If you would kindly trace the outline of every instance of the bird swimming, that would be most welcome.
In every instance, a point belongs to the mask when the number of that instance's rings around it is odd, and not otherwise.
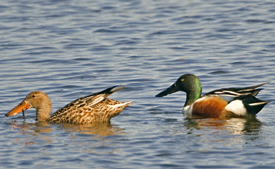
[[[24,100],[19,104],[7,113],[4,115],[9,116],[13,116],[17,114],[30,108],[36,108],[36,121],[59,123],[84,124],[90,124],[96,122],[109,122],[112,117],[116,116],[126,107],[130,105],[132,101],[128,102],[120,102],[112,99],[106,98],[111,94],[125,87],[115,88],[118,86],[114,86],[107,89],[84,97],[82,97],[72,102],[61,108],[55,112],[50,116],[51,112],[52,106],[51,102],[47,94],[41,91],[34,91],[28,94]]]
[[[195,118],[223,118],[240,117],[244,117],[248,115],[255,115],[270,101],[263,101],[254,97],[263,89],[256,89],[259,87],[268,83],[264,83],[257,85],[248,87],[240,88],[225,88],[212,91],[202,96],[202,89],[200,81],[196,75],[190,74],[187,74],[180,76],[176,82],[168,88],[156,95],[156,97],[162,97],[175,92],[180,91],[187,92],[186,101],[183,108],[183,113],[186,117]]]

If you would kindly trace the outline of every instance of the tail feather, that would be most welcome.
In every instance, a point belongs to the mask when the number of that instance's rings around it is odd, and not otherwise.
[[[242,101],[244,105],[247,110],[248,115],[249,114],[253,114],[254,115],[258,113],[264,106],[270,102],[271,101],[263,101],[251,95],[249,95],[245,97],[242,100]]]
[[[271,82],[266,82],[261,84],[260,84],[248,87],[242,89],[255,89],[266,84],[269,84]]]
[[[104,90],[93,94],[82,98],[80,98],[86,100],[86,103],[90,105],[91,106],[96,104],[100,102],[106,98],[113,93],[121,89],[125,88],[124,86],[117,88],[116,87],[118,86],[115,86],[108,88]],[[117,89],[114,89],[115,88]]]
[[[116,88],[117,86],[113,86],[106,89],[102,91],[95,93],[93,95],[97,95],[97,94],[112,94],[113,93],[113,91],[112,91],[114,88]],[[116,91],[118,91],[116,90]],[[115,92],[115,91],[114,92]]]
[[[251,94],[251,95],[255,96],[263,89],[255,89],[266,84],[270,83],[271,82],[267,82],[265,83],[264,83],[248,87],[242,88],[235,88],[236,92],[241,93],[247,94]],[[232,89],[234,89],[233,87]]]
[[[125,86],[124,86],[114,89],[113,88],[118,87],[116,86],[112,87],[113,91],[112,89],[111,92],[113,93],[121,89],[125,88]]]
[[[263,89],[256,89],[250,93],[252,94],[250,95],[254,96],[258,95],[258,93]]]
[[[224,88],[216,90],[210,92],[205,94],[206,95],[214,94],[219,95],[222,97],[226,97],[231,99],[225,99],[229,101],[230,101],[237,97],[250,95],[255,96],[263,89],[259,88],[261,89],[255,89],[257,88],[264,85],[269,83],[270,82],[265,82],[267,83],[264,83],[248,87],[242,88]]]

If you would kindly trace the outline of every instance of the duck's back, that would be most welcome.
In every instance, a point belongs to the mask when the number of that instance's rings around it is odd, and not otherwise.
[[[131,102],[121,102],[111,99],[106,98],[111,94],[123,88],[124,87],[121,87],[117,89],[112,89],[116,86],[109,88],[101,92],[80,98],[68,104],[62,108],[61,108],[51,115],[49,119],[48,120],[49,122],[60,123],[83,124],[90,124],[96,122],[106,122],[110,121],[111,118],[119,114],[123,109],[131,104]]]
[[[111,99],[105,98],[105,99],[98,103],[94,105],[90,106],[87,104],[81,102],[83,104],[75,104],[80,102],[78,100],[77,100],[56,111],[56,112],[52,114],[48,121],[56,123],[61,123],[82,124],[90,124],[96,122],[106,122],[110,121],[111,118],[117,115],[126,107],[132,103],[130,102],[121,102]]]

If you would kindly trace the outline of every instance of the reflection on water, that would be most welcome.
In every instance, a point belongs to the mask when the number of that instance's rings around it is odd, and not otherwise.
[[[95,135],[99,137],[103,137],[111,135],[119,135],[123,134],[122,129],[118,127],[114,126],[113,126],[109,123],[101,123],[85,124],[81,125],[65,124],[53,124],[46,122],[28,123],[14,121],[10,123],[11,128],[16,129],[20,129],[21,134],[27,134],[23,132],[30,131],[32,131],[37,134],[38,133],[49,133],[53,131],[52,125],[56,125],[59,126],[67,132],[72,132],[84,134]]]
[[[16,135],[21,135],[20,137],[18,136],[12,142],[12,144],[17,144],[22,145],[22,143],[26,147],[32,146],[33,147],[38,147],[44,145],[40,143],[49,144],[51,145],[54,144],[57,131],[62,132],[58,134],[59,136],[64,135],[62,139],[70,141],[70,145],[65,144],[65,146],[69,146],[69,147],[73,146],[72,151],[97,154],[106,154],[112,153],[118,150],[111,148],[113,143],[109,143],[109,139],[105,137],[116,135],[116,136],[124,134],[122,129],[116,126],[114,126],[109,123],[99,123],[82,125],[60,124],[55,124],[44,122],[30,123],[13,121],[9,125],[13,131],[16,131]],[[43,147],[40,151],[44,151]]]
[[[18,129],[19,129],[20,133],[18,134],[26,134],[31,132],[36,133],[48,133],[52,132],[53,128],[52,130],[51,124],[50,124],[46,122],[29,123],[23,122],[21,122],[13,121],[9,124],[11,128],[15,130]]]
[[[212,119],[209,118],[205,119],[185,119],[184,126],[188,128],[188,134],[195,134],[201,138],[203,142],[208,143],[215,147],[224,146],[230,146],[234,147],[239,146],[244,146],[248,141],[261,139],[260,133],[262,124],[255,116],[254,117],[240,118],[234,118],[222,120]]]
[[[110,140],[108,136],[114,136],[123,135],[123,129],[120,128],[116,126],[114,126],[109,123],[93,123],[95,124],[75,125],[67,124],[63,124],[60,126],[61,130],[64,130],[65,132],[70,134],[71,140],[73,147],[72,151],[83,152],[81,153],[100,154],[112,154],[120,150],[117,148],[113,148],[114,144]],[[91,136],[93,137],[88,137]]]
[[[219,120],[205,119],[184,120],[181,111],[186,96],[179,93],[164,99],[154,99],[155,94],[170,84],[182,74],[191,73],[200,77],[204,92],[226,87],[241,87],[275,80],[274,38],[275,4],[271,1],[224,1],[220,4],[215,1],[122,1],[29,1],[31,2],[2,0],[0,7],[1,33],[0,82],[0,109],[2,113],[0,120],[0,165],[4,168],[59,168],[66,165],[66,168],[266,168],[274,167],[275,148],[274,117],[274,104],[268,104],[256,118]],[[31,90],[40,90],[46,92],[52,100],[54,110],[81,96],[95,92],[110,85],[126,85],[126,90],[110,97],[119,100],[133,100],[135,104],[111,121],[116,125],[90,126],[73,126],[61,124],[34,123],[35,113],[28,115],[24,124],[21,116],[4,118],[4,114]],[[274,83],[270,83],[260,94],[263,100],[274,100]],[[10,123],[11,119],[18,121]]]
[[[235,135],[242,134],[255,134],[259,133],[261,126],[261,122],[254,116],[249,116],[245,118],[234,118],[219,120],[221,119],[204,118],[206,119],[185,119],[185,126],[188,128],[194,128],[198,130],[203,128],[205,127],[210,129],[223,130],[228,131],[232,134],[237,134]]]
[[[65,132],[74,132],[84,134],[96,135],[98,137],[103,137],[111,135],[119,135],[123,134],[123,132],[121,128],[114,126],[113,126],[109,123],[92,123],[94,124],[77,125],[67,124],[63,124],[62,127],[63,128],[67,131]]]

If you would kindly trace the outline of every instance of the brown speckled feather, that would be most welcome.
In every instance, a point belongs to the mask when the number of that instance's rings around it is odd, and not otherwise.
[[[113,117],[119,114],[123,109],[131,104],[131,102],[121,102],[111,99],[106,98],[113,93],[125,87],[122,87],[115,89],[116,86],[113,87],[109,88],[100,92],[87,96],[78,99],[72,102],[61,108],[54,113],[49,117],[51,109],[51,105],[50,101],[48,97],[45,93],[38,91],[31,92],[25,99],[25,100],[5,115],[10,116],[15,115],[22,111],[32,107],[37,109],[37,121],[47,121],[57,123],[85,124],[90,124],[94,122],[108,122]]]
[[[98,122],[106,122],[110,120],[113,117],[119,114],[123,109],[131,104],[131,102],[126,102],[122,103],[112,99],[107,98],[95,104],[89,104],[89,102],[86,102],[85,98],[81,98],[73,102],[58,110],[54,113],[51,116],[48,120],[49,122],[60,123],[82,124],[89,124],[95,121]]]

